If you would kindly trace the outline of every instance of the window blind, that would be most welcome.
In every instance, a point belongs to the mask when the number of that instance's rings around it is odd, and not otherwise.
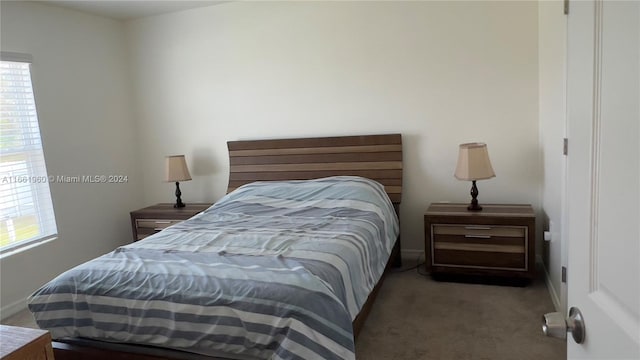
[[[41,138],[30,72],[30,56],[2,52],[1,70],[0,129],[0,254],[55,237],[57,232]]]

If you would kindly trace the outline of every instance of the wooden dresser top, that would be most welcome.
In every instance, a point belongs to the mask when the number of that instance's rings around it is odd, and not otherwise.
[[[43,337],[48,337],[49,335],[48,331],[37,329],[19,327],[3,325],[0,325],[0,342],[3,346],[0,346],[0,359],[8,358],[13,353],[21,349],[26,345],[38,340]]]
[[[484,210],[478,211],[470,211],[466,209],[469,204],[455,203],[435,203],[430,205],[425,214],[431,216],[461,216],[476,217],[499,216],[522,217],[535,217],[534,211],[531,205],[527,204],[480,204]]]
[[[153,216],[155,215],[161,218],[169,216],[170,217],[183,214],[185,218],[190,217],[209,208],[213,203],[187,203],[185,207],[181,208],[174,208],[172,203],[161,203],[130,212],[133,214],[143,214],[146,216]]]

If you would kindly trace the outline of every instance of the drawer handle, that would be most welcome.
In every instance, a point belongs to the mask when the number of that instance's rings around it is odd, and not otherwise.
[[[470,230],[489,230],[493,229],[491,227],[473,226],[465,226],[465,229]]]
[[[155,221],[156,224],[167,224],[171,223],[171,221]]]
[[[157,231],[161,231],[165,229],[163,228],[155,228],[152,230]]]
[[[465,235],[465,238],[478,238],[485,239],[489,239],[492,237],[489,235]]]

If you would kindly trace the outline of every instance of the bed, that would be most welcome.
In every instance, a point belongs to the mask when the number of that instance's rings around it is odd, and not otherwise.
[[[35,293],[29,305],[41,327],[51,329],[57,359],[121,359],[306,358],[355,358],[353,340],[357,337],[389,266],[399,262],[399,230],[396,218],[402,187],[402,147],[400,134],[343,137],[238,141],[229,142],[230,170],[228,194],[211,208],[193,218],[139,242],[125,246],[72,270]],[[77,291],[78,279],[85,283],[83,290]],[[184,300],[194,292],[196,300]]]

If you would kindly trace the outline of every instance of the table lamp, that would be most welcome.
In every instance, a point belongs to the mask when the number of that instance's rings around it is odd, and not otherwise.
[[[472,201],[467,208],[470,211],[481,211],[482,207],[477,202],[478,190],[476,184],[476,180],[489,179],[495,176],[489,157],[486,143],[465,143],[459,145],[459,152],[457,165],[454,176],[459,180],[463,180],[472,181],[472,185],[470,193],[472,197]]]
[[[192,179],[189,172],[184,155],[176,155],[172,156],[166,156],[166,173],[165,180],[168,182],[175,182],[176,186],[176,192],[175,190],[176,199],[176,203],[174,204],[174,208],[181,208],[186,206],[181,199],[181,192],[179,186],[179,181],[188,181]]]

